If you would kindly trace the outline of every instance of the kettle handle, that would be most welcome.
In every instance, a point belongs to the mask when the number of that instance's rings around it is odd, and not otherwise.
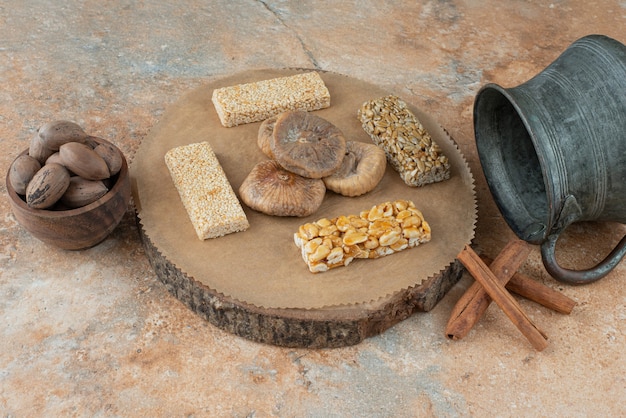
[[[550,234],[547,238],[541,245],[541,252],[543,263],[549,274],[557,280],[565,283],[574,284],[585,284],[593,282],[600,279],[609,273],[621,260],[626,254],[626,235],[621,240],[606,258],[595,266],[589,269],[583,270],[571,270],[563,268],[557,263],[555,255],[555,249],[559,234]]]

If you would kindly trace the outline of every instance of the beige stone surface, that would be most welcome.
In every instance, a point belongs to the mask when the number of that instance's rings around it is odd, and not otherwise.
[[[48,247],[33,238],[13,219],[2,183],[0,232],[0,415],[4,417],[62,416],[223,416],[227,417],[358,416],[384,417],[441,416],[614,416],[626,415],[626,319],[625,262],[594,285],[570,286],[556,282],[545,273],[536,247],[523,267],[524,272],[578,301],[571,315],[558,314],[523,299],[520,305],[549,337],[549,348],[537,353],[497,307],[492,305],[477,326],[461,341],[449,341],[443,334],[451,308],[472,280],[465,276],[432,312],[416,314],[384,333],[353,347],[328,350],[289,349],[257,344],[226,333],[198,318],[165,290],[145,258],[131,211],[106,241],[87,251],[67,252]],[[52,119],[72,119],[94,134],[115,142],[131,160],[138,145],[169,105],[184,93],[222,75],[254,68],[307,67],[347,74],[387,88],[436,117],[459,143],[477,179],[479,218],[475,243],[493,256],[513,237],[493,203],[480,169],[472,134],[472,105],[475,92],[487,81],[514,87],[548,66],[573,40],[590,33],[601,33],[625,42],[626,4],[622,1],[463,1],[331,2],[243,1],[185,2],[5,0],[0,7],[0,163],[3,174],[39,126]],[[558,244],[562,264],[581,268],[599,261],[626,232],[622,224],[582,224],[571,227]]]

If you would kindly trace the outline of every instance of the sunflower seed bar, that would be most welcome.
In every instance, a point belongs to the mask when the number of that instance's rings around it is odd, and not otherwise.
[[[249,226],[247,218],[227,178],[223,169],[208,142],[202,142],[177,147],[170,150],[165,154],[165,161],[177,191],[193,225],[197,235],[200,240],[219,237],[228,234],[246,230]]]
[[[407,185],[416,187],[449,179],[450,175],[450,165],[448,159],[443,153],[417,118],[408,108],[405,102],[393,95],[392,95],[365,102],[356,114],[363,128],[375,144],[384,150],[388,161]]]
[[[301,225],[294,235],[295,244],[300,248],[302,257],[311,272],[315,273],[327,271],[334,268],[348,265],[355,259],[373,259],[392,254],[431,241],[431,228],[412,201],[406,200],[396,200],[376,205],[370,209],[362,211],[359,215],[344,215],[331,219],[323,218],[313,222]]]
[[[323,80],[317,72],[308,72],[294,75],[215,89],[212,95],[212,100],[222,125],[226,127],[232,127],[243,124],[261,121],[283,112],[296,110],[311,111],[330,107],[330,94]]]

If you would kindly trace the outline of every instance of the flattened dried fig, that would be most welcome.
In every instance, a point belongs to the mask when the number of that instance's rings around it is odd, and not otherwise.
[[[322,179],[328,189],[342,195],[352,197],[364,194],[376,187],[384,175],[386,167],[386,156],[384,151],[374,144],[365,143],[356,141],[348,141],[344,158],[341,166],[329,176]]]
[[[269,157],[273,159],[274,157],[271,148],[271,142],[274,128],[277,117],[274,116],[267,119],[262,122],[259,128],[257,143],[262,152]]]
[[[253,209],[266,214],[276,216],[288,216],[303,217],[314,213],[322,203],[326,189],[322,180],[302,177],[281,167],[275,160],[267,160],[257,164],[243,182],[239,189],[239,193],[242,200],[246,205]]]
[[[327,120],[304,111],[290,111],[278,115],[274,128],[271,144],[271,151],[280,165],[287,170],[308,178],[321,178],[330,175],[341,165],[346,149],[346,142],[341,130]]]

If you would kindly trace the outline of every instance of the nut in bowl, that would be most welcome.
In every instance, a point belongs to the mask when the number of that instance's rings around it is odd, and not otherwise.
[[[131,195],[130,188],[130,178],[127,163],[121,151],[112,144],[104,139],[89,136],[87,141],[96,146],[103,144],[118,151],[121,158],[121,165],[118,171],[106,180],[108,187],[108,191],[90,203],[80,207],[70,208],[61,204],[46,208],[34,208],[28,204],[26,196],[17,192],[11,179],[13,163],[6,176],[6,185],[13,214],[19,223],[36,238],[47,244],[68,250],[79,250],[92,247],[103,241],[119,224],[127,210]],[[16,159],[29,154],[29,149],[25,149]],[[42,169],[47,165],[43,162]]]

